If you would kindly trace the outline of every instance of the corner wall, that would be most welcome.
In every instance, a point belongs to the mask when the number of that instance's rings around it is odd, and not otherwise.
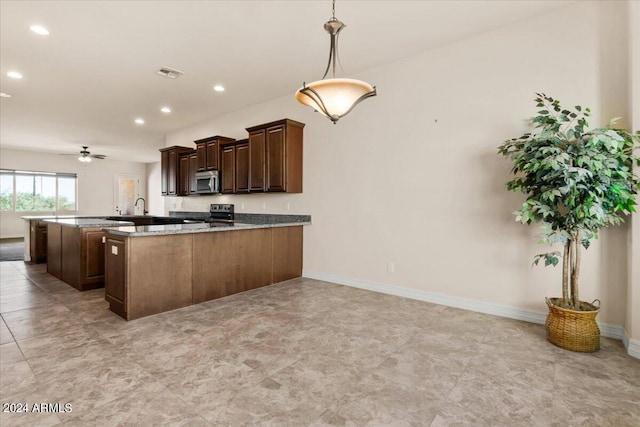
[[[356,285],[393,289],[404,295],[428,294],[524,312],[547,312],[543,298],[560,294],[560,269],[531,267],[533,255],[547,249],[536,244],[537,229],[516,224],[512,215],[524,198],[507,192],[504,185],[509,178],[510,163],[496,154],[497,145],[528,130],[527,118],[535,114],[534,92],[543,91],[570,105],[590,106],[596,114],[591,125],[604,125],[610,114],[628,108],[613,97],[605,104],[601,98],[602,44],[597,29],[602,21],[620,14],[622,2],[608,2],[605,8],[596,2],[579,2],[549,13],[353,76],[378,86],[378,96],[364,102],[336,125],[295,102],[293,95],[299,82],[292,82],[290,95],[206,121],[167,135],[166,145],[194,146],[192,141],[216,134],[239,138],[246,137],[245,127],[286,117],[306,123],[304,157],[304,193],[299,195],[271,194],[177,198],[165,197],[165,210],[207,210],[209,203],[235,203],[239,212],[310,213],[314,224],[304,229],[304,274]],[[620,329],[625,322],[627,269],[607,254],[625,249],[626,229],[606,230],[584,255],[581,291],[584,300],[602,299],[600,321]],[[625,61],[617,49],[606,56],[609,61]],[[388,263],[393,263],[395,272],[388,272]]]
[[[631,217],[630,233],[628,240],[628,277],[625,327],[626,335],[625,344],[630,354],[640,358],[640,211]],[[629,50],[629,78],[630,92],[629,107],[632,113],[631,129],[640,132],[640,29],[637,24],[640,20],[640,3],[632,0],[629,4],[629,39],[630,43]],[[640,175],[640,167],[636,167],[636,174]],[[635,153],[640,155],[640,151]]]
[[[0,149],[0,167],[7,169],[49,172],[59,172],[76,173],[78,177],[78,211],[70,214],[85,215],[111,215],[115,214],[114,199],[114,174],[131,174],[140,176],[140,185],[139,190],[142,198],[146,196],[147,175],[144,163],[124,162],[107,159],[94,161],[88,164],[81,164],[76,157],[17,150]],[[54,215],[56,212],[0,212],[0,238],[24,237],[24,230],[22,216],[35,215]]]

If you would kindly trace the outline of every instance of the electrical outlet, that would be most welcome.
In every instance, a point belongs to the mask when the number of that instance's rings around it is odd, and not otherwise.
[[[118,247],[114,245],[111,246],[111,251],[113,255],[118,255]]]
[[[387,265],[387,272],[390,273],[394,273],[395,271],[395,263],[393,262],[388,262]]]
[[[286,210],[289,211],[290,211],[290,202],[287,202],[286,206]]]
[[[262,208],[264,210],[266,210],[266,206],[267,206],[265,201],[264,203],[263,201]]]

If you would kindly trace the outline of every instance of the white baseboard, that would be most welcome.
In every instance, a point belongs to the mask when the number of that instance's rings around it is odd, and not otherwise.
[[[626,329],[623,328],[623,333],[622,340],[626,349],[628,354],[636,358],[640,358],[640,341],[630,338],[627,333]]]
[[[522,309],[510,306],[447,295],[416,289],[404,288],[397,286],[373,282],[360,279],[341,276],[314,271],[304,270],[302,274],[304,277],[367,290],[448,306],[493,315],[540,324],[544,324],[546,320],[546,313]],[[597,322],[601,331],[601,335],[605,337],[624,340],[626,334],[622,326]],[[629,346],[625,345],[629,354],[640,359],[640,342],[631,339]]]

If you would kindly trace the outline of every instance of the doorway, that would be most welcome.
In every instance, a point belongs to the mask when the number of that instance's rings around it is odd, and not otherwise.
[[[139,175],[125,175],[115,174],[114,197],[114,202],[115,210],[117,215],[135,215],[135,201],[137,197],[139,197]]]

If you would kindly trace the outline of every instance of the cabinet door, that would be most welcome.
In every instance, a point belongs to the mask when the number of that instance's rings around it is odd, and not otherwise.
[[[207,149],[206,144],[202,143],[201,144],[197,144],[196,152],[197,156],[197,166],[196,164],[197,171],[205,171],[207,168]]]
[[[83,277],[83,282],[93,279],[102,279],[105,271],[105,261],[104,244],[102,240],[105,235],[105,233],[101,231],[88,231],[84,233],[86,254],[84,257],[86,263],[85,266],[85,277]]]
[[[178,156],[176,151],[170,150],[172,151],[168,151],[168,156],[167,179],[167,195],[176,195],[178,190],[178,160]]]
[[[197,153],[189,155],[189,177],[188,194],[196,194],[196,188],[197,186],[195,177],[199,167],[199,158]]]
[[[110,304],[111,311],[112,310],[126,319],[126,310],[125,299],[126,291],[125,246],[124,242],[108,238],[106,243],[105,258],[106,269],[105,270],[105,298]]]
[[[218,141],[211,141],[206,143],[206,170],[215,170],[219,168],[218,155],[219,150],[219,146]]]
[[[221,193],[228,194],[235,192],[235,146],[227,146],[222,149],[221,167],[222,171],[221,178]]]
[[[265,191],[265,130],[263,129],[249,133],[249,183],[251,191]]]
[[[189,194],[190,175],[189,172],[189,155],[180,155],[179,160],[179,170],[178,191],[178,195],[184,196]]]
[[[36,232],[36,262],[46,262],[47,254],[47,226],[38,224]]]
[[[168,189],[168,173],[169,153],[166,151],[161,151],[161,189],[162,195],[167,195]]]
[[[267,191],[285,191],[286,176],[285,141],[285,131],[284,126],[280,125],[267,129],[266,142],[266,149],[267,153],[266,158]]]
[[[236,146],[235,163],[235,174],[236,184],[235,193],[249,193],[249,148],[248,144],[240,144]]]
[[[47,241],[47,272],[60,280],[62,277],[62,226],[55,224],[48,224]]]

